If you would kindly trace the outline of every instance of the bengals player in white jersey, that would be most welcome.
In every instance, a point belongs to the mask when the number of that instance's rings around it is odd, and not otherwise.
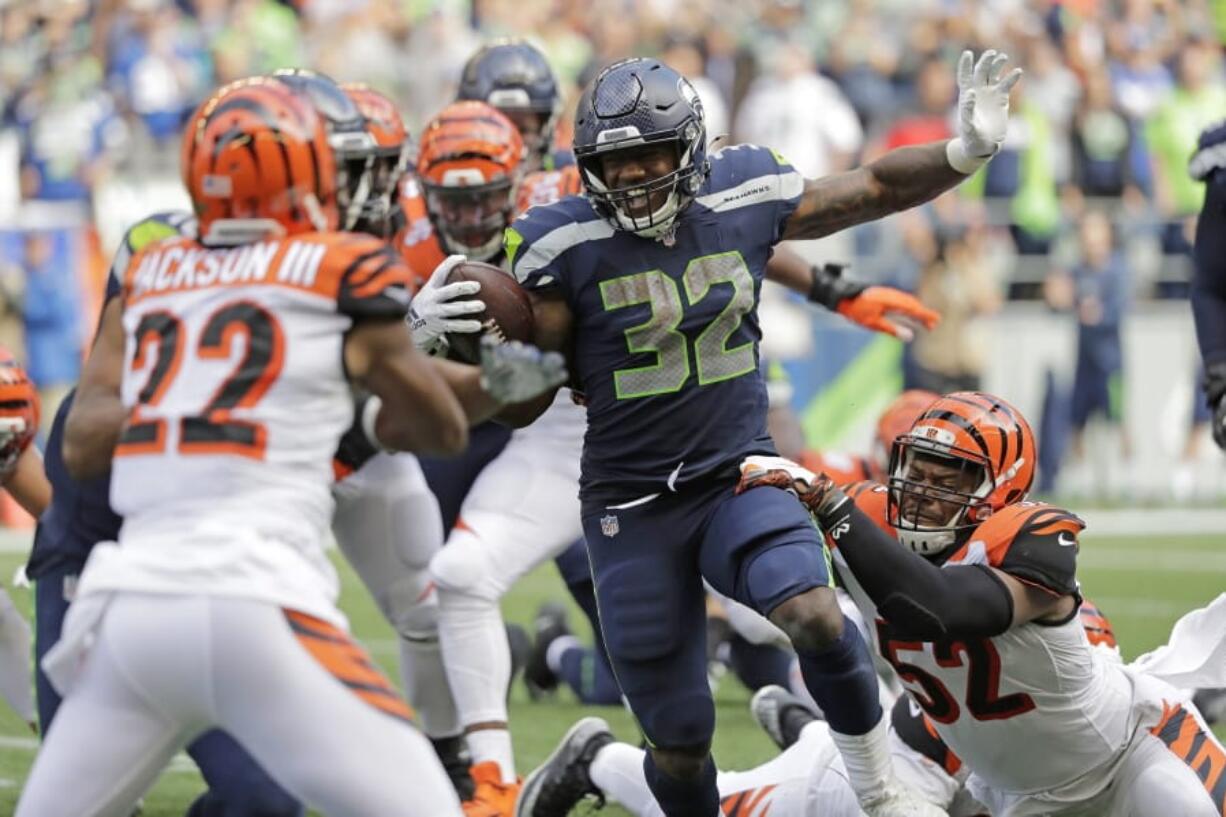
[[[331,514],[332,453],[353,415],[350,380],[381,398],[381,407],[366,418],[371,435],[390,448],[452,453],[465,446],[470,414],[490,413],[563,375],[554,362],[525,347],[483,348],[482,369],[446,367],[416,354],[403,322],[411,275],[390,246],[369,236],[337,232],[337,164],[321,117],[309,101],[275,79],[254,78],[229,85],[203,104],[187,125],[182,155],[184,180],[200,222],[200,241],[177,237],[145,246],[131,261],[119,297],[108,304],[67,425],[63,452],[70,474],[82,479],[112,466],[111,505],[124,519],[118,542],[97,545],[83,572],[61,641],[43,663],[66,699],[36,761],[18,806],[18,815],[126,814],[177,750],[206,728],[223,727],[296,797],[325,813],[459,815],[459,801],[425,741],[410,724],[411,712],[349,635],[336,603],[337,581],[322,545]]]
[[[811,703],[777,686],[761,688],[750,703],[754,717],[783,753],[746,771],[721,771],[718,776],[722,815],[733,817],[858,817],[863,814],[827,726]],[[516,817],[564,817],[582,799],[592,795],[619,804],[638,817],[660,817],[661,811],[648,788],[642,768],[643,749],[614,741],[606,723],[598,718],[585,718],[570,729],[547,761],[528,776]],[[942,741],[929,718],[912,698],[904,694],[890,705],[890,752],[897,774],[926,800],[954,817],[977,817],[986,811],[964,788],[970,769]],[[1079,618],[1091,644],[1110,661],[1121,661],[1110,621],[1088,601],[1081,606]]]
[[[42,458],[37,448],[32,443],[39,426],[40,402],[36,386],[6,348],[0,348],[0,484],[27,514],[37,519],[50,502],[51,486],[44,472]],[[33,731],[37,731],[30,678],[31,630],[26,618],[15,606],[5,590],[0,586],[0,695]]]
[[[1035,469],[1035,438],[1022,414],[1002,399],[986,394],[961,391],[934,401],[893,445],[888,487],[865,482],[842,491],[828,478],[777,458],[750,458],[743,463],[740,490],[773,488],[793,491],[814,512],[834,550],[838,572],[872,628],[875,643],[950,749],[969,765],[971,793],[995,815],[1077,814],[1221,816],[1226,799],[1225,754],[1196,711],[1173,686],[1101,659],[1077,616],[1082,602],[1075,566],[1083,520],[1063,509],[1026,500]]]

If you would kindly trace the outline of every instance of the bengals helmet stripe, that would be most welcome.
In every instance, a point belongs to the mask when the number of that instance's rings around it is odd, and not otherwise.
[[[947,421],[960,427],[976,442],[984,456],[989,456],[989,449],[985,439],[981,433],[970,420],[952,411],[937,409],[923,413],[917,422],[934,419]]]
[[[889,484],[889,517],[904,543],[921,553],[934,554],[951,546],[994,513],[1024,499],[1034,480],[1036,460],[1035,440],[1024,417],[1007,402],[993,395],[975,392],[957,392],[938,399],[917,419],[909,432],[896,438],[891,454]],[[957,464],[962,474],[974,477],[974,486],[937,490],[909,474],[917,456],[934,458]],[[903,517],[904,498],[911,515],[920,514],[922,506],[940,511],[958,508],[946,524],[922,524]]]
[[[274,78],[256,77],[228,84],[203,103],[194,113],[186,129],[181,153],[183,178],[200,222],[200,231],[205,243],[239,243],[262,231],[275,223],[288,233],[336,228],[336,161],[328,143],[323,121],[308,101]]]

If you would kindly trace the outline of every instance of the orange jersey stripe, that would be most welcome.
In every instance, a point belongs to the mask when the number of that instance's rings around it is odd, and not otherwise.
[[[372,663],[364,651],[343,631],[323,621],[296,611],[286,610],[285,615],[297,639],[320,665],[368,704],[387,714],[408,722],[413,719],[413,712],[398,695],[382,674]]]
[[[1226,753],[1216,739],[1202,728],[1198,720],[1180,704],[1165,703],[1163,716],[1159,723],[1149,731],[1158,738],[1181,760],[1185,762],[1199,778],[1212,799],[1219,813],[1226,817]]]

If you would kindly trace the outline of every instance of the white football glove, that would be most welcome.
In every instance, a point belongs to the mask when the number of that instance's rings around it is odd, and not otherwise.
[[[535,346],[524,344],[517,341],[504,342],[486,334],[481,340],[480,359],[482,388],[493,398],[502,403],[516,403],[532,399],[562,384],[568,376],[563,356],[556,352],[543,352]]]
[[[958,137],[947,143],[947,158],[952,167],[962,173],[971,174],[998,152],[1005,138],[1009,114],[1009,94],[1022,75],[1022,69],[1016,68],[1006,74],[1002,73],[1009,57],[994,50],[986,50],[975,63],[971,50],[962,51],[957,70],[957,81],[959,89],[958,108]]]
[[[446,333],[470,334],[482,331],[481,321],[460,317],[482,312],[486,307],[481,300],[454,300],[476,294],[480,289],[480,282],[466,281],[449,284],[444,283],[451,270],[467,260],[465,255],[449,255],[435,269],[426,283],[411,300],[406,318],[414,344],[418,349],[430,355],[443,355],[449,349]]]

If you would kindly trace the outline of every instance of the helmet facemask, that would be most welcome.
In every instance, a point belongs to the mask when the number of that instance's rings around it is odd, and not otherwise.
[[[524,143],[525,170],[529,171],[543,168],[547,156],[552,149],[558,114],[557,107],[545,108],[533,105],[526,91],[518,88],[493,90],[486,101],[509,118],[519,131]]]
[[[896,529],[900,542],[921,555],[933,556],[961,542],[960,538],[986,520],[993,510],[987,500],[994,487],[995,479],[992,463],[981,454],[937,440],[919,436],[924,428],[895,439],[890,457],[888,504],[889,523]]]
[[[694,161],[695,140],[704,138],[701,126],[691,122],[686,125],[681,138],[654,139],[632,136],[608,141],[578,160],[587,196],[616,227],[647,238],[658,238],[669,231],[680,214],[696,196],[705,174],[705,168],[700,168]],[[637,150],[656,145],[667,145],[673,148],[675,160],[674,170],[651,180],[614,187],[605,181],[604,159],[615,152]]]
[[[495,257],[502,250],[503,234],[512,221],[515,194],[513,178],[505,178],[490,183],[471,185],[448,185],[422,180],[428,213],[438,232],[445,249],[450,253],[463,254],[474,260],[487,261]]]

